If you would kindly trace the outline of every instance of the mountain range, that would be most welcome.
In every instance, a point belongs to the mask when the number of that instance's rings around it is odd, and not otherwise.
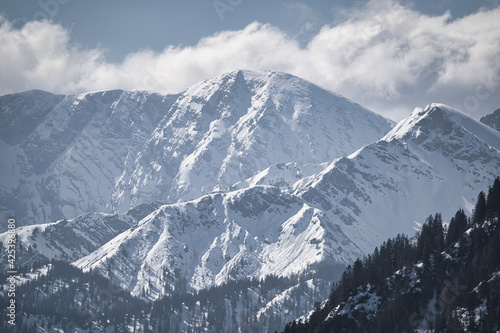
[[[158,287],[162,270],[180,270],[190,286],[197,290],[234,279],[249,277],[262,277],[272,274],[284,276],[303,271],[307,266],[317,262],[330,261],[348,264],[358,257],[366,254],[384,239],[397,233],[411,234],[417,226],[414,222],[424,221],[426,216],[421,207],[436,211],[440,208],[444,217],[449,218],[453,212],[450,204],[460,204],[470,211],[478,189],[485,184],[477,179],[479,174],[487,180],[494,179],[500,167],[499,134],[443,105],[432,105],[425,109],[419,109],[380,140],[366,146],[347,157],[334,160],[323,172],[295,181],[291,191],[281,190],[275,186],[257,185],[243,189],[207,195],[197,200],[164,205],[98,250],[76,262],[82,269],[96,269],[104,273],[109,270],[126,274],[115,274],[116,283],[137,295],[153,280]],[[153,290],[152,295],[162,294],[162,290]]]
[[[358,258],[368,254],[385,239],[403,233],[412,235],[424,222],[429,211],[439,211],[447,221],[459,206],[471,214],[478,192],[496,178],[500,169],[500,133],[446,105],[434,104],[416,109],[397,125],[349,100],[289,74],[274,72],[235,71],[200,83],[179,94],[165,96],[144,92],[111,91],[64,96],[35,91],[0,97],[1,132],[2,168],[7,171],[0,177],[3,217],[15,217],[18,224],[19,264],[31,264],[52,259],[64,260],[85,271],[97,272],[133,295],[152,301],[175,294],[181,285],[188,291],[196,292],[246,278],[261,279],[270,276],[284,278],[304,274],[315,265],[329,263],[348,265]],[[7,233],[2,233],[0,241],[6,245]]]
[[[260,73],[245,71],[236,71],[197,84],[180,94],[165,96],[144,92],[110,91],[63,96],[34,91],[0,97],[0,134],[3,170],[0,180],[3,217],[15,216],[18,225],[46,223],[91,212],[123,213],[140,204],[159,200],[174,202],[196,199],[204,194],[224,189],[277,163],[320,164],[345,155],[381,137],[393,126],[392,122],[340,96],[291,75],[274,72]]]

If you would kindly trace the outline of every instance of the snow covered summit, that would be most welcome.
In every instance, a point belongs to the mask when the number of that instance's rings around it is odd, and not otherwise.
[[[381,140],[366,146],[346,157],[333,162],[322,172],[298,181],[295,186],[295,193],[313,207],[321,209],[331,220],[341,222],[344,233],[354,239],[354,243],[361,248],[372,248],[389,237],[393,237],[397,233],[413,234],[413,229],[425,220],[429,211],[442,212],[445,220],[450,218],[458,205],[470,212],[475,202],[477,193],[483,189],[483,184],[493,181],[498,175],[500,168],[500,152],[497,148],[500,142],[500,133],[494,131],[451,108],[440,104],[432,104],[423,109],[417,108],[408,118],[403,120]]]
[[[446,221],[458,205],[470,211],[478,191],[482,190],[486,181],[494,179],[500,167],[500,151],[490,145],[495,145],[500,135],[494,136],[481,125],[443,105],[431,105],[424,109],[418,109],[381,140],[365,146],[349,156],[335,160],[322,171],[297,181],[290,190],[250,183],[242,189],[211,194],[193,201],[164,205],[142,220],[138,226],[129,229],[93,253],[76,262],[83,269],[96,269],[104,273],[109,267],[116,272],[127,271],[115,275],[116,282],[138,295],[145,289],[149,290],[149,297],[155,298],[167,291],[160,286],[162,271],[179,271],[191,288],[198,289],[245,277],[263,277],[270,274],[285,275],[303,271],[309,265],[323,261],[349,263],[357,257],[367,254],[388,237],[393,237],[398,233],[412,234],[418,222],[423,222],[429,213],[440,211]],[[131,273],[138,278],[131,280],[127,278]]]
[[[289,74],[274,72],[235,71],[199,83],[179,94],[165,96],[143,92],[110,91],[64,96],[34,91],[0,97],[0,146],[3,172],[0,176],[0,196],[3,216],[15,216],[19,225],[44,223],[92,212],[122,213],[139,204],[160,200],[173,202],[195,198],[212,191],[226,188],[275,164],[294,162],[300,164],[329,162],[380,138],[393,126],[392,122],[342,97]]]

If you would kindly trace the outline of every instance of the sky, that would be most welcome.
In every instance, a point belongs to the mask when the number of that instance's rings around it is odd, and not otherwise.
[[[110,89],[147,90],[162,93],[177,93],[200,81],[238,69],[284,71],[301,77],[335,92],[396,121],[408,116],[414,108],[436,102],[448,104],[476,119],[500,107],[500,0],[426,0],[306,1],[260,0],[144,0],[87,0],[0,0],[0,95],[38,89],[61,94],[72,94]]]

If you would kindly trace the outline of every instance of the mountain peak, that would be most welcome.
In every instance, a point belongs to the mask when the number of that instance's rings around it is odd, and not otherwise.
[[[424,108],[416,107],[410,116],[399,123],[382,139],[386,141],[392,141],[393,139],[406,140],[412,138],[416,138],[420,137],[423,128],[424,129],[441,134],[446,134],[450,132],[453,125],[453,121],[444,110],[441,104],[430,104]]]
[[[137,205],[160,199],[172,202],[193,199],[210,192],[228,188],[241,180],[249,178],[277,163],[318,164],[331,161],[378,139],[392,128],[392,122],[349,100],[295,76],[275,71],[261,72],[237,70],[199,83],[177,95],[162,95],[139,91],[107,91],[65,96],[48,95],[42,104],[33,98],[34,92],[0,97],[0,113],[2,120],[0,138],[6,144],[2,148],[3,156],[10,156],[3,169],[13,171],[0,177],[0,184],[8,184],[8,191],[0,195],[2,201],[11,203],[6,211],[18,211],[17,219],[20,226],[29,223],[43,223],[76,216],[91,211],[122,213]],[[21,179],[28,179],[28,183],[21,186]],[[17,160],[25,161],[21,170]],[[28,193],[37,193],[32,200]]]
[[[480,122],[496,130],[496,131],[500,131],[500,109],[497,109],[492,113],[481,118]]]
[[[390,131],[383,139],[386,141],[398,140],[405,141],[412,141],[425,147],[431,151],[435,150],[445,142],[447,138],[456,139],[461,137],[467,133],[474,136],[495,149],[500,150],[500,134],[487,126],[474,120],[457,110],[444,104],[434,103],[422,108],[416,108],[410,116],[403,120]]]

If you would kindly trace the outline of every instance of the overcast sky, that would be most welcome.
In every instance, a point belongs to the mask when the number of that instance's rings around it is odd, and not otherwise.
[[[36,89],[65,94],[109,89],[148,90],[164,93],[177,93],[197,82],[235,69],[274,70],[289,72],[341,94],[393,120],[400,120],[418,106],[439,102],[453,106],[476,119],[500,107],[500,0],[433,0],[320,1],[244,0],[181,0],[175,1],[99,0],[0,0],[0,95]]]

